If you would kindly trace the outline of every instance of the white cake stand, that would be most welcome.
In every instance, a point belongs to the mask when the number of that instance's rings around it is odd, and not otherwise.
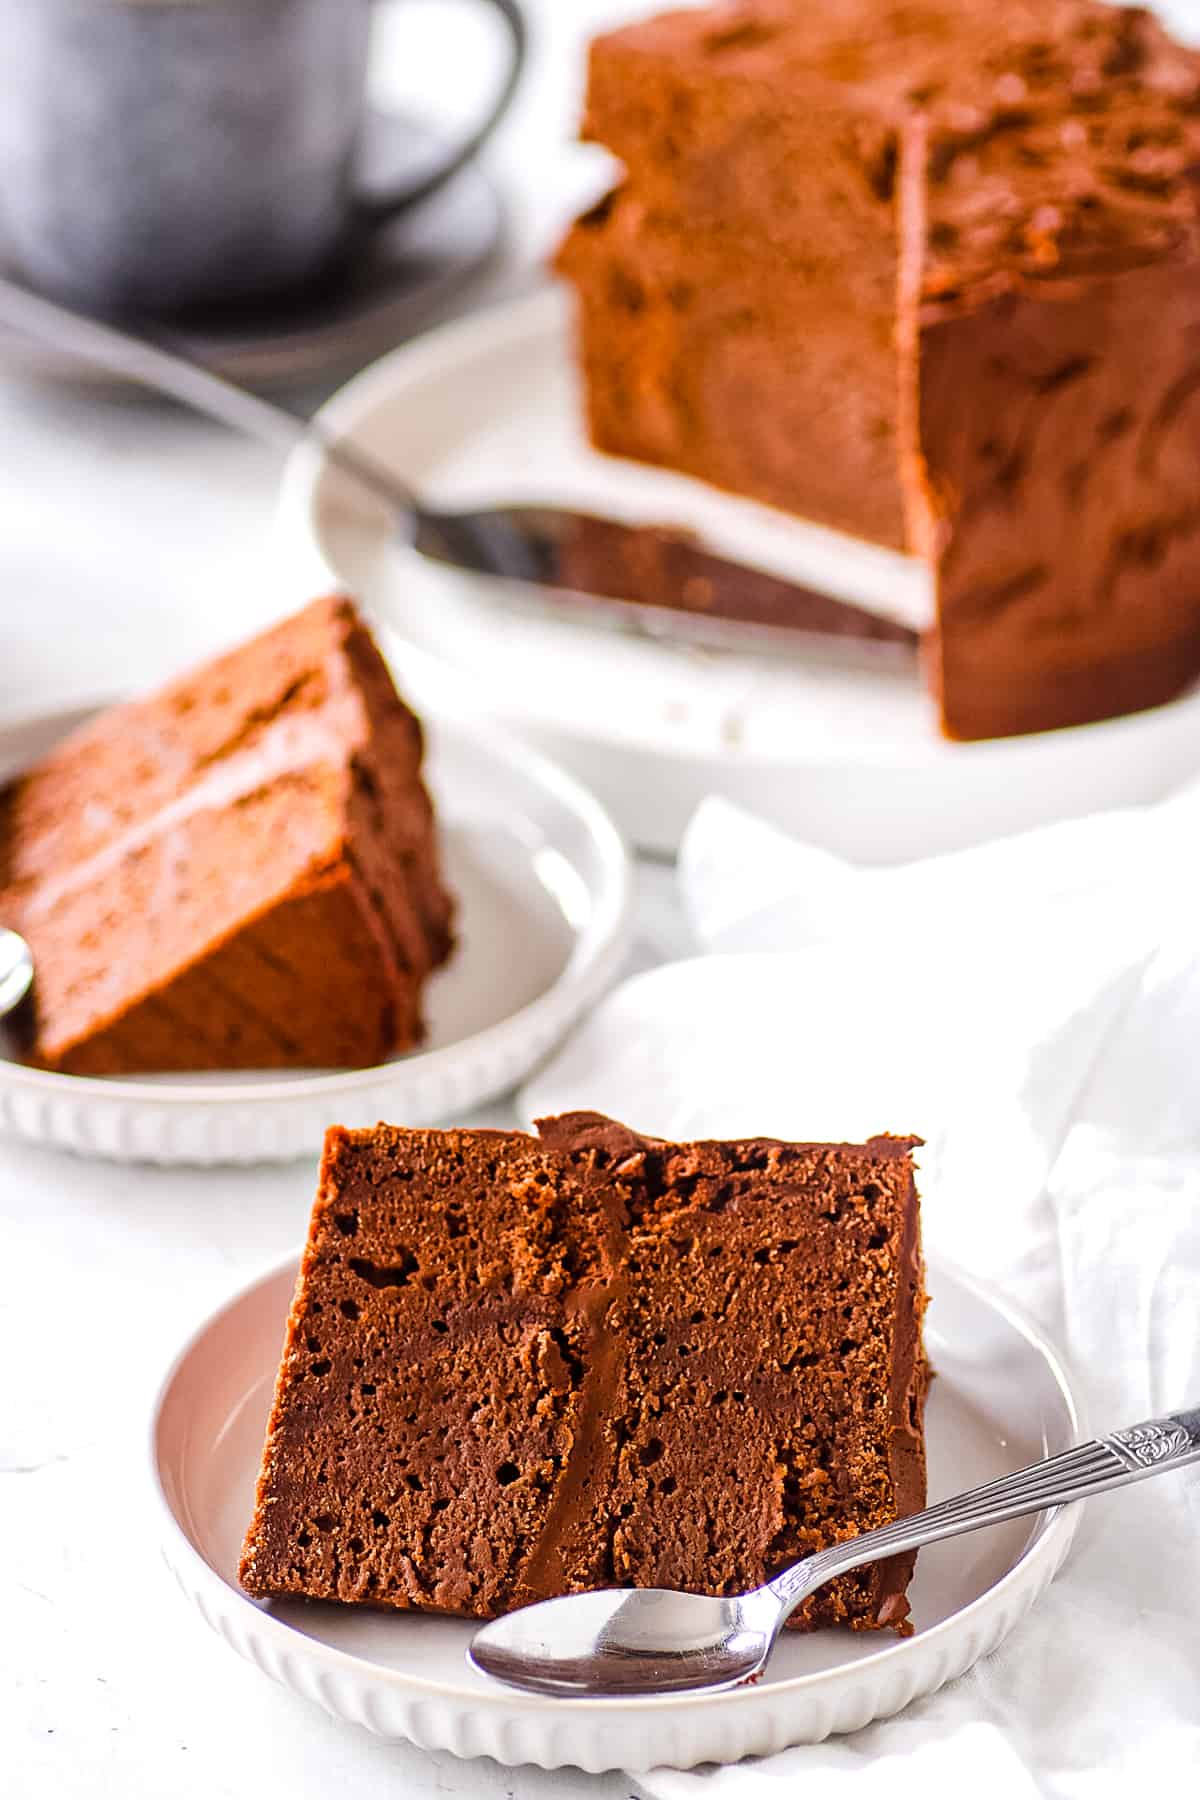
[[[1131,717],[1035,736],[959,746],[940,739],[929,702],[914,676],[700,651],[515,611],[487,584],[425,564],[395,541],[387,516],[307,448],[293,457],[284,480],[281,515],[301,589],[343,584],[358,592],[384,627],[417,705],[435,713],[448,697],[512,725],[591,786],[639,847],[671,852],[699,800],[714,793],[743,804],[805,838],[859,862],[887,863],[936,853],[1097,809],[1151,802],[1200,768],[1200,693]],[[443,328],[390,355],[352,381],[323,410],[324,423],[374,452],[430,497],[450,502],[540,497],[702,528],[730,548],[809,577],[816,584],[914,617],[924,602],[925,573],[909,559],[795,522],[692,481],[595,455],[582,439],[564,295],[550,289]]]

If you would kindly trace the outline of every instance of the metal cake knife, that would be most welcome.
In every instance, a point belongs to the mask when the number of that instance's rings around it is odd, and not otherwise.
[[[634,524],[559,507],[504,504],[461,512],[432,507],[380,461],[313,421],[248,392],[163,345],[52,302],[7,279],[0,279],[0,316],[13,327],[284,450],[315,442],[330,464],[359,482],[393,511],[401,538],[421,556],[498,580],[497,594],[509,603],[693,645],[905,667],[913,663],[919,640],[915,630],[879,613],[724,557],[691,533],[665,526]]]

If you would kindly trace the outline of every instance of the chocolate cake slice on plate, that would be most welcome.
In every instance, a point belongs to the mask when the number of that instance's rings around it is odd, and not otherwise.
[[[422,984],[451,948],[451,902],[441,882],[433,814],[422,779],[422,735],[418,721],[398,696],[378,650],[349,600],[333,598],[311,607],[151,697],[115,707],[85,726],[0,794],[0,918],[29,940],[36,970],[31,1060],[71,1074],[369,1065],[420,1040]]]
[[[249,1592],[488,1617],[554,1595],[606,1586],[654,1585],[717,1593],[744,1590],[805,1553],[918,1509],[924,1504],[922,1270],[911,1139],[880,1137],[861,1145],[790,1144],[768,1140],[674,1144],[648,1139],[594,1113],[541,1121],[537,1136],[479,1131],[331,1130],[287,1334],[240,1578]],[[907,1627],[911,1554],[832,1582],[797,1611],[792,1626]]]

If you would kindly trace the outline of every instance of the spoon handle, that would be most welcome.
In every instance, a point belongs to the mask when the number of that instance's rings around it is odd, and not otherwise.
[[[830,1578],[889,1556],[1024,1515],[1072,1502],[1200,1460],[1200,1407],[1148,1421],[1112,1433],[968,1491],[894,1523],[833,1546],[781,1572],[765,1589],[785,1605],[784,1618],[800,1601]]]
[[[388,504],[414,516],[421,511],[414,495],[375,459],[331,435],[318,424],[221,377],[179,351],[47,299],[0,276],[0,319],[24,333],[154,392],[174,399],[192,410],[288,453],[305,441],[318,443],[329,461],[365,485]]]

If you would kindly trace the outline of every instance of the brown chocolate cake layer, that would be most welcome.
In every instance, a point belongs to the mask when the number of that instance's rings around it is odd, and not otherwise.
[[[451,904],[441,883],[432,811],[421,777],[422,735],[350,601],[328,598],[153,696],[104,712],[0,794],[0,916],[29,939],[37,971],[31,1057],[46,1067],[77,1074],[367,1064],[420,1039],[422,983],[449,950]]]
[[[1161,703],[1200,675],[1200,356],[1194,323],[1200,301],[1200,52],[1175,44],[1149,13],[1088,0],[921,0],[746,1],[665,15],[599,39],[592,52],[585,132],[613,149],[627,169],[622,190],[573,228],[559,261],[578,293],[579,342],[590,428],[599,448],[672,467],[927,560],[935,582],[929,672],[949,735],[970,738],[1054,728]]]
[[[675,1145],[648,1139],[596,1114],[541,1121],[538,1137],[482,1131],[331,1130],[288,1330],[240,1578],[249,1591],[488,1617],[547,1596],[610,1585],[656,1585],[710,1592],[743,1591],[807,1552],[918,1509],[924,1503],[922,1274],[911,1139],[877,1138],[864,1145],[802,1145],[763,1140]],[[794,1625],[906,1626],[912,1555],[833,1581],[799,1610]]]

